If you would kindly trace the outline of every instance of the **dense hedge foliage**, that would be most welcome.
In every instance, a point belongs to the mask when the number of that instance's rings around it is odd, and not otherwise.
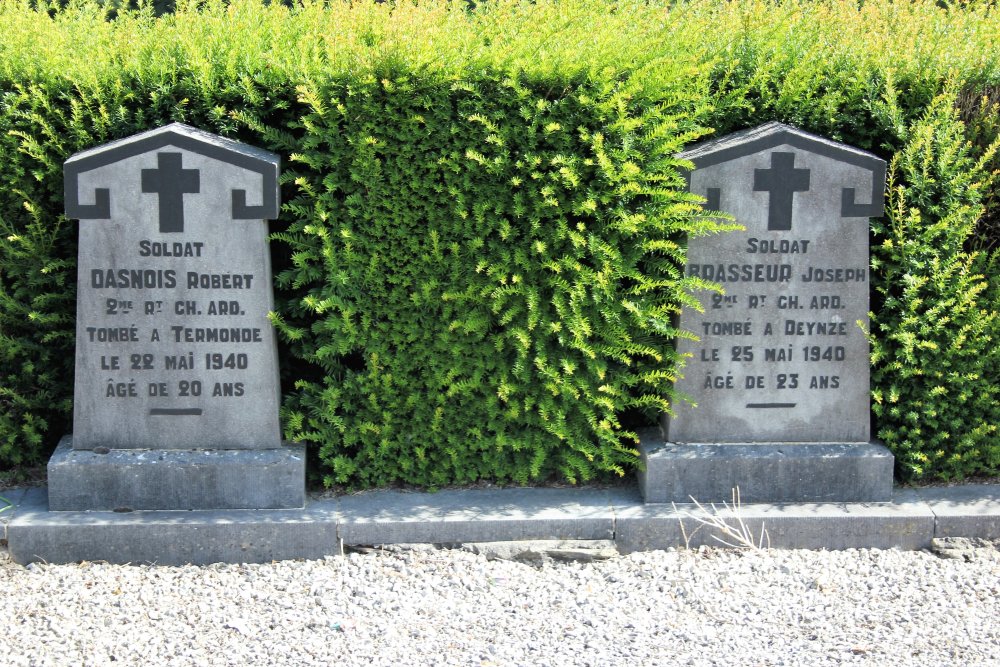
[[[679,274],[685,235],[713,231],[683,187],[674,153],[690,141],[776,119],[876,152],[893,162],[888,218],[873,227],[873,386],[877,433],[893,448],[905,478],[1000,471],[997,334],[1000,304],[995,213],[995,154],[1000,22],[991,3],[874,2],[609,2],[602,0],[464,3],[443,2],[262,4],[245,0],[180,3],[175,13],[156,17],[152,7],[112,14],[91,1],[44,8],[26,0],[0,0],[0,386],[0,464],[40,461],[67,425],[71,395],[76,227],[62,217],[62,162],[74,152],[177,119],[284,155],[282,218],[274,224],[278,309],[274,319],[283,337],[284,420],[287,436],[313,444],[328,484],[442,484],[479,480],[585,479],[628,471],[636,465],[634,426],[669,408],[678,361],[672,351],[673,317],[696,287]]]
[[[946,477],[1000,470],[1000,315],[996,293],[1000,257],[964,251],[984,211],[982,202],[989,180],[983,168],[997,149],[996,143],[977,159],[972,155],[951,96],[934,100],[925,116],[908,129],[905,146],[891,162],[886,218],[872,222],[878,243],[873,249],[873,268],[880,278],[875,288],[884,301],[872,324],[874,411],[879,427],[878,434],[894,452],[900,465],[913,476],[931,472]],[[987,276],[993,279],[992,295]]]
[[[322,381],[298,380],[286,413],[289,433],[317,444],[338,482],[384,483],[403,479],[433,485],[493,478],[527,481],[557,470],[570,479],[589,478],[599,471],[624,472],[636,455],[619,415],[633,408],[655,414],[668,408],[668,389],[676,371],[671,320],[686,297],[679,238],[702,227],[671,156],[684,146],[674,110],[663,105],[644,112],[617,85],[581,83],[556,95],[496,72],[482,72],[473,84],[404,76],[347,86],[304,86],[299,93],[311,106],[301,122],[310,132],[291,159],[296,195],[287,206],[291,227],[276,237],[292,246],[294,265],[279,276],[278,285],[300,292],[279,324],[296,355],[322,368]]]

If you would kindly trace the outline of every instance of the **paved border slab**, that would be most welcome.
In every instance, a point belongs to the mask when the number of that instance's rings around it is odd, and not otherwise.
[[[693,504],[677,505],[647,505],[620,508],[616,515],[616,544],[623,553],[657,549],[709,546],[742,545],[727,532],[739,533],[744,525],[754,545],[782,549],[814,549],[883,548],[920,549],[929,547],[934,536],[935,520],[930,508],[922,502],[876,504],[796,504],[776,505],[764,504],[742,505],[737,511],[721,506],[700,508]],[[712,524],[728,526],[727,530]]]
[[[28,488],[15,488],[6,490],[0,491],[0,495],[12,504],[11,506],[0,513],[0,546],[6,546],[7,542],[7,525],[13,518],[18,507],[22,502],[23,497]]]
[[[482,542],[545,539],[574,539],[579,540],[614,539],[613,494],[610,490],[545,488],[509,488],[505,489],[456,490],[435,493],[371,492],[340,497],[342,520],[340,534],[345,544],[360,545],[424,542],[433,543]]]
[[[935,537],[976,537],[984,539],[1000,539],[1000,485],[977,484],[951,487],[932,487],[914,490],[913,495],[928,505],[936,518]]]
[[[266,562],[272,560],[322,557],[341,553],[343,545],[383,545],[418,542],[442,544],[540,540],[614,540],[620,552],[719,544],[696,517],[708,518],[695,506],[644,504],[636,487],[603,489],[579,488],[520,488],[455,490],[430,493],[379,491],[310,501],[303,510],[260,510],[101,512],[49,512],[46,488],[16,490],[6,497],[19,503],[7,527],[10,553],[18,563],[43,561],[54,563],[101,560],[117,563],[202,564],[214,562]],[[774,548],[844,549],[849,548],[926,549],[934,537],[1000,538],[1000,485],[969,485],[957,487],[895,490],[891,504],[743,504],[738,514],[756,537],[764,527]],[[719,506],[722,518],[734,526],[737,518]]]

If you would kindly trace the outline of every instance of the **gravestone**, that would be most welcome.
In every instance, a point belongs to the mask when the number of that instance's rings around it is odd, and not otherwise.
[[[690,191],[705,197],[707,210],[728,212],[746,230],[690,239],[686,274],[720,284],[724,291],[701,293],[702,312],[688,309],[680,316],[680,328],[697,334],[698,340],[681,339],[677,346],[688,362],[674,388],[691,401],[675,400],[659,434],[642,439],[644,470],[639,479],[646,502],[730,501],[734,487],[747,502],[822,501],[888,501],[891,489],[893,457],[881,444],[870,442],[869,346],[866,336],[870,281],[868,219],[882,215],[886,163],[872,154],[774,122],[760,127],[695,146],[679,155],[695,164],[689,175]]]
[[[275,334],[267,315],[274,307],[266,221],[279,215],[278,155],[176,123],[73,155],[64,166],[67,217],[80,219],[73,435],[64,438],[49,464],[50,510],[294,508],[304,506],[304,458],[302,448],[282,444],[278,416],[280,394]]]

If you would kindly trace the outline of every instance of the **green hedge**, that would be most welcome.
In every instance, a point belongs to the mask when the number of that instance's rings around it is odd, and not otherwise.
[[[685,298],[680,238],[703,228],[671,156],[684,146],[674,108],[637,106],[620,84],[579,82],[555,94],[499,72],[483,71],[471,82],[402,75],[348,85],[306,85],[299,93],[311,106],[300,123],[310,130],[288,170],[297,192],[286,207],[291,228],[276,237],[292,247],[294,266],[278,275],[278,285],[296,293],[278,324],[297,357],[322,368],[322,381],[298,380],[285,414],[289,435],[319,445],[320,456],[332,466],[331,480],[381,485],[398,480],[432,486],[483,479],[527,481],[558,472],[570,480],[592,478],[597,472],[622,472],[635,461],[634,435],[621,424],[620,414],[633,408],[655,413],[668,409],[669,387],[677,365],[671,343],[678,333],[670,323]]]
[[[684,191],[674,154],[690,141],[776,119],[879,153],[894,164],[888,218],[873,227],[873,390],[877,432],[895,450],[904,478],[996,472],[998,284],[990,179],[1000,67],[997,14],[989,3],[875,2],[609,2],[601,0],[465,3],[306,3],[292,8],[249,1],[189,3],[158,19],[151,8],[111,15],[91,1],[36,9],[26,0],[0,0],[0,349],[0,464],[39,462],[68,424],[72,374],[75,226],[62,217],[61,163],[74,152],[177,119],[284,155],[283,215],[273,226],[286,436],[311,443],[326,483],[358,486],[564,479],[575,481],[629,472],[636,464],[634,428],[671,407],[670,379],[682,370],[672,350],[674,316],[699,286],[680,276],[686,236],[716,229]]]
[[[994,473],[1000,469],[1000,306],[997,296],[1000,257],[964,250],[984,213],[983,199],[990,180],[983,166],[994,158],[998,144],[976,159],[958,121],[953,95],[936,98],[923,117],[908,129],[905,146],[891,162],[886,218],[872,223],[878,243],[873,249],[873,268],[879,277],[876,289],[884,302],[872,321],[873,409],[879,424],[878,434],[892,450],[908,476],[960,477],[972,473]]]

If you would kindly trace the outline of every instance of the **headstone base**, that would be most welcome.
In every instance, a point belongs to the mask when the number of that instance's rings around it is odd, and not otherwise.
[[[740,503],[796,503],[887,502],[891,500],[894,458],[886,447],[878,443],[673,443],[664,441],[657,431],[642,434],[640,445],[642,468],[639,474],[640,489],[646,503],[691,503],[692,499],[702,504],[732,502],[734,489],[738,488]]]
[[[238,450],[111,450],[106,453],[72,449],[72,436],[64,436],[48,463],[49,507],[52,511],[208,510],[247,509],[292,509],[305,507],[305,452],[303,445],[292,445],[271,449]]]

